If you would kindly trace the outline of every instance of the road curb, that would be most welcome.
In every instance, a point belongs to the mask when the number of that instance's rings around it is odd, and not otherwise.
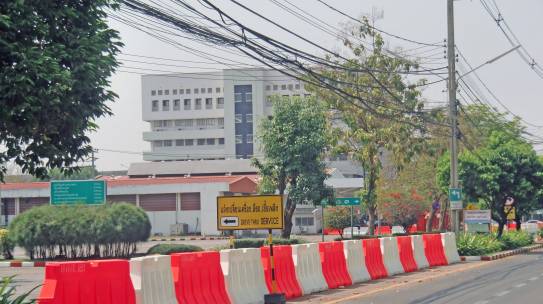
[[[22,268],[41,267],[45,267],[46,262],[44,261],[38,261],[34,262],[28,261],[3,261],[5,262],[0,262],[0,268],[10,268],[8,267],[15,268]]]
[[[225,237],[190,237],[186,238],[155,238],[148,240],[152,242],[169,241],[184,241],[207,240],[226,240],[229,238]]]
[[[543,248],[543,244],[534,244],[536,245],[532,245],[512,250],[500,252],[491,255],[479,256],[462,256],[461,259],[463,261],[491,261],[511,256],[529,252],[533,250]]]

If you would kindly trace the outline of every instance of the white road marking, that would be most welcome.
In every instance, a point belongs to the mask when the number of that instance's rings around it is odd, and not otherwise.
[[[540,278],[538,277],[532,277],[527,280],[532,281],[534,281]]]
[[[503,291],[499,293],[496,294],[496,297],[500,297],[505,295],[511,292],[509,291],[511,290],[507,290]]]
[[[514,286],[516,288],[520,288],[527,285],[526,283],[521,283]]]
[[[482,301],[478,301],[473,304],[486,304],[490,302],[487,300],[480,300]]]

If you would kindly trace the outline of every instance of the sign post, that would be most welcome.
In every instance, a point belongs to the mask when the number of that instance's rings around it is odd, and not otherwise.
[[[335,201],[335,206],[348,206],[350,207],[351,215],[351,239],[353,236],[354,230],[353,226],[354,206],[359,206],[361,201],[360,198],[336,198]],[[322,240],[324,243],[324,208],[327,202],[327,200],[325,199],[321,201],[322,215],[322,220],[323,224],[322,231]]]
[[[80,203],[88,205],[98,205],[105,204],[106,200],[106,191],[107,189],[105,180],[65,180],[61,181],[50,181],[50,205],[71,205]]]
[[[270,265],[272,284],[272,289],[270,294],[265,295],[264,299],[265,303],[286,303],[285,295],[277,292],[277,284],[275,276],[275,272],[272,229],[283,229],[284,225],[284,216],[283,199],[281,195],[257,195],[253,196],[223,196],[217,197],[217,224],[218,230],[247,230],[268,229],[268,240],[270,252]]]

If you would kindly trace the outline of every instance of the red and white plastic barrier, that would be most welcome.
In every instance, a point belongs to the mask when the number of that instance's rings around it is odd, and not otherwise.
[[[271,275],[269,251],[267,247],[259,249],[254,248],[226,250],[220,252],[200,252],[173,254],[169,256],[152,256],[133,259],[129,262],[125,260],[106,260],[81,262],[47,263],[45,281],[38,299],[39,304],[67,303],[74,304],[102,304],[207,303],[242,304],[263,303],[265,294],[269,293],[271,288]],[[275,264],[275,271],[278,289],[291,299],[299,296],[368,280],[381,278],[398,273],[414,271],[430,266],[445,265],[459,261],[454,233],[390,237],[350,241],[304,244],[288,246],[277,246]],[[92,298],[80,296],[89,292],[93,294]]]

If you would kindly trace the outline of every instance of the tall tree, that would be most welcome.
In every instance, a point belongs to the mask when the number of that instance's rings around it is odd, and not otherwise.
[[[80,167],[76,169],[77,170],[68,175],[60,169],[56,168],[51,169],[48,173],[48,177],[44,178],[35,178],[40,181],[61,180],[81,180],[94,179],[98,175],[98,171],[94,167],[90,166],[86,166],[84,167]]]
[[[259,140],[264,157],[262,161],[254,158],[253,162],[266,182],[267,193],[269,192],[270,184],[274,186],[281,195],[288,194],[285,206],[284,220],[285,226],[282,232],[282,238],[290,238],[292,226],[292,218],[297,205],[310,203],[317,204],[325,197],[330,197],[332,190],[325,186],[323,182],[326,178],[325,165],[322,158],[327,142],[327,127],[325,111],[322,105],[313,98],[296,98],[284,99],[277,98],[273,100],[273,116],[260,122]]]
[[[331,83],[339,84],[345,93],[339,93],[319,87],[307,86],[309,90],[315,93],[318,99],[326,101],[330,108],[337,112],[338,120],[335,131],[337,140],[335,144],[335,152],[348,153],[361,164],[365,172],[361,206],[366,208],[369,220],[369,233],[373,235],[377,208],[377,183],[383,163],[382,152],[389,151],[392,158],[387,161],[392,161],[399,166],[406,160],[410,159],[421,140],[421,131],[424,125],[420,115],[412,114],[423,108],[420,92],[415,85],[409,85],[402,73],[416,68],[416,64],[401,58],[391,57],[386,54],[383,38],[370,27],[365,18],[363,26],[352,26],[347,29],[356,39],[346,38],[343,42],[350,55],[348,60],[340,60],[335,63],[342,66],[339,70],[321,66],[322,71]],[[371,49],[366,47],[363,41],[372,41]]]
[[[40,177],[45,177],[49,168],[63,168],[67,171],[73,170],[73,165],[86,158],[92,150],[88,133],[97,129],[95,119],[112,113],[106,103],[115,99],[115,94],[108,90],[109,78],[118,64],[115,58],[121,45],[117,31],[108,28],[105,9],[115,9],[119,6],[116,0],[83,0],[79,1],[53,0],[27,1],[26,0],[0,1],[0,96],[0,146],[6,147],[0,151],[0,181],[6,172],[6,162],[13,160],[24,172]]]
[[[520,138],[512,138],[510,133],[502,131],[493,131],[484,147],[471,151],[464,151],[459,156],[459,174],[465,195],[469,199],[481,202],[482,206],[490,209],[492,217],[499,225],[498,235],[501,236],[504,227],[507,222],[507,215],[504,209],[506,202],[512,199],[516,212],[517,229],[520,229],[520,220],[523,215],[527,215],[533,210],[541,208],[543,201],[543,165],[538,158],[532,146]],[[448,154],[441,162],[438,174],[440,184],[444,187],[448,186],[449,179]]]

